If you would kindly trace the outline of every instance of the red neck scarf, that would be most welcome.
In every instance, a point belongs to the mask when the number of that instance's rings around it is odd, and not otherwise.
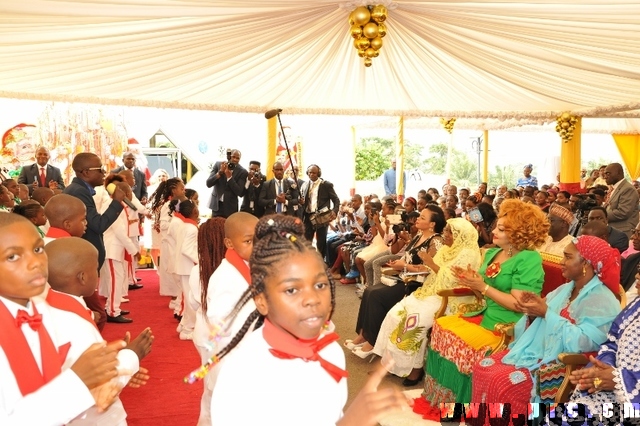
[[[174,217],[180,218],[179,219],[183,222],[188,224],[192,224],[197,227],[199,225],[197,221],[186,217],[180,213],[176,212],[174,212]]]
[[[233,266],[238,270],[245,279],[250,286],[251,284],[251,277],[249,268],[245,261],[240,257],[236,251],[228,247],[225,254],[225,259]]]
[[[69,342],[57,351],[45,326],[41,323],[42,317],[37,311],[35,304],[33,307],[34,315],[30,316],[23,310],[18,312],[17,318],[14,317],[4,303],[0,300],[0,344],[6,356],[21,393],[24,396],[36,391],[61,373],[61,367],[70,347]],[[33,353],[20,327],[26,321],[31,328],[37,331],[40,344],[40,352],[42,371],[41,373]]]
[[[49,305],[57,309],[70,312],[76,314],[89,322],[93,325],[97,327],[93,319],[93,316],[90,310],[84,307],[78,300],[67,294],[50,289],[47,294],[46,301]]]
[[[336,382],[340,382],[341,379],[348,377],[348,372],[325,360],[318,354],[321,350],[330,344],[338,340],[339,336],[335,333],[331,333],[327,334],[318,340],[303,340],[297,339],[288,333],[274,326],[269,320],[265,319],[264,323],[263,334],[266,341],[271,347],[269,350],[271,354],[280,359],[294,359],[299,358],[308,361],[318,361],[322,367],[327,371]]]
[[[63,229],[60,228],[50,227],[45,235],[46,237],[53,238],[62,238],[71,237],[71,236],[68,232]]]

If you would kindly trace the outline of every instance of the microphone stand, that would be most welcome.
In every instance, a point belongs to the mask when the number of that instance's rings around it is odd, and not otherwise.
[[[279,124],[282,134],[284,140],[285,146],[288,156],[292,170],[293,175],[295,184],[297,185],[298,184],[296,167],[294,167],[294,163],[293,163],[290,151],[286,137],[281,120],[280,116],[280,112],[278,112],[277,115],[278,120]]]

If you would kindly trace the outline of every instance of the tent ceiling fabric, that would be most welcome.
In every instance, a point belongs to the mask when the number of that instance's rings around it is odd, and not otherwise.
[[[249,112],[261,112],[274,107],[286,108],[287,113],[428,116],[539,120],[567,110],[591,116],[610,116],[621,111],[640,109],[640,6],[636,0],[539,0],[527,3],[513,0],[487,1],[372,1],[389,5],[388,32],[378,58],[366,69],[352,45],[347,21],[350,10],[366,1],[351,2],[287,0],[129,0],[5,0],[0,3],[0,96],[129,105]]]

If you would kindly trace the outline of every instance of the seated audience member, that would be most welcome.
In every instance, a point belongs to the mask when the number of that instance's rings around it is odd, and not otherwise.
[[[607,334],[607,339],[600,347],[597,357],[590,357],[591,362],[585,368],[573,371],[570,378],[576,388],[569,402],[585,404],[589,412],[598,415],[603,414],[603,404],[617,403],[621,402],[639,404],[640,398],[637,390],[640,379],[640,360],[637,355],[637,350],[640,326],[640,297],[635,297],[614,320]],[[635,289],[640,292],[640,279]]]
[[[548,193],[546,191],[540,190],[535,196],[535,204],[539,206],[544,213],[548,213],[549,211]]]
[[[436,201],[438,206],[442,209],[445,209],[446,207],[446,197],[442,196],[440,197],[438,197]]]
[[[26,218],[33,223],[41,237],[44,237],[45,234],[41,227],[47,224],[47,219],[45,216],[44,208],[35,200],[27,200],[14,207],[13,213],[18,214]]]
[[[466,199],[468,198],[470,194],[470,190],[467,188],[460,188],[458,194],[459,203],[460,207],[464,209]]]
[[[588,221],[600,221],[608,228],[608,240],[609,244],[621,253],[628,249],[629,245],[629,239],[626,234],[614,228],[608,224],[606,209],[602,207],[594,207],[589,212],[588,217]]]
[[[447,222],[443,233],[444,247],[438,251],[433,258],[426,254],[419,254],[423,262],[423,266],[429,273],[422,286],[391,308],[384,319],[373,350],[375,354],[383,358],[382,364],[393,366],[388,370],[393,374],[407,379],[402,383],[406,386],[415,386],[423,376],[424,356],[427,344],[427,334],[433,323],[435,314],[441,304],[441,298],[437,293],[441,290],[455,288],[458,280],[452,270],[454,266],[477,269],[481,262],[480,250],[477,245],[477,232],[468,220],[460,218],[453,218]],[[460,302],[468,302],[472,300],[457,300],[450,308],[450,313],[455,313]]]
[[[636,272],[640,272],[640,222],[636,227],[632,235],[632,245],[636,252],[628,256],[622,260],[621,279],[620,281],[626,291],[630,289],[634,282],[634,277]]]
[[[417,199],[417,208],[418,212],[422,212],[422,211],[426,206],[428,201],[427,198],[423,197],[421,197]]]
[[[606,195],[605,191],[603,189],[597,188],[592,188],[588,191],[591,195],[592,193],[596,202],[597,206],[601,206],[604,202]]]
[[[458,209],[459,209],[459,213],[462,213],[462,209],[458,207],[458,203],[459,199],[458,199],[457,195],[454,194],[446,196],[446,201],[445,206],[443,209],[445,208],[449,209],[453,209],[456,214],[457,215],[453,217],[457,217],[458,213]]]
[[[375,285],[367,287],[364,291],[357,318],[356,331],[357,335],[355,339],[346,340],[345,345],[350,351],[359,347],[361,352],[366,353],[372,350],[375,343],[383,320],[388,311],[405,296],[407,291],[412,291],[419,287],[424,279],[420,281],[412,281],[405,286],[402,282],[392,282],[393,285]],[[434,257],[443,244],[441,234],[445,226],[444,213],[436,206],[428,206],[421,213],[416,222],[418,233],[405,247],[403,257],[400,259],[389,261],[388,266],[399,272],[424,272],[422,265],[422,259],[417,255],[422,249]]]
[[[443,211],[445,216],[445,220],[447,220],[452,219],[457,217],[456,212],[456,210],[449,208],[444,208]]]
[[[598,221],[591,221],[582,226],[580,231],[580,235],[588,235],[596,237],[602,239],[608,243],[608,228],[602,222]]]
[[[433,188],[428,188],[427,193],[427,194],[431,196],[433,200],[437,200],[440,196],[440,195],[437,189],[432,187]]]
[[[4,185],[0,185],[0,212],[11,212],[15,205],[15,201],[14,200],[13,195]]]
[[[437,319],[432,328],[431,339],[426,358],[426,371],[423,398],[416,401],[413,411],[430,412],[432,407],[438,407],[440,403],[471,402],[471,380],[472,366],[486,356],[487,352],[496,349],[501,339],[494,331],[495,324],[516,322],[523,316],[518,301],[524,292],[541,293],[544,276],[541,257],[535,249],[544,242],[549,226],[547,218],[538,207],[515,200],[504,200],[497,225],[494,231],[496,248],[487,249],[483,264],[477,272],[469,268],[453,268],[460,284],[482,294],[485,298],[486,308],[472,315],[449,315]]]
[[[23,201],[28,200],[30,199],[29,192],[29,187],[25,184],[19,184],[19,198]]]
[[[569,228],[574,219],[573,215],[566,209],[556,204],[550,206],[548,218],[550,223],[549,234],[544,244],[539,247],[537,251],[553,254],[559,256],[563,255],[565,247],[572,241],[573,237],[569,233]]]
[[[570,209],[569,202],[571,195],[568,191],[559,191],[556,198],[555,203],[567,209]]]
[[[481,215],[481,221],[476,222],[471,218],[471,222],[476,229],[478,234],[477,242],[479,247],[493,246],[493,230],[495,229],[497,221],[497,215],[491,204],[482,202],[476,206]]]
[[[547,197],[548,195],[547,201],[549,204],[553,204],[556,200],[557,195],[558,191],[552,188],[547,191]]]
[[[17,182],[13,179],[5,179],[2,183],[3,186],[7,188],[10,192],[13,198],[16,205],[20,204],[21,200],[20,201],[19,194],[20,190]]]
[[[417,201],[415,198],[411,197],[407,197],[404,201],[403,203],[403,207],[405,211],[406,215],[417,210]]]
[[[584,235],[566,246],[562,260],[563,276],[571,281],[548,294],[544,299],[533,293],[523,292],[517,301],[525,315],[517,323],[514,331],[515,339],[508,349],[481,360],[473,366],[471,402],[500,403],[510,404],[511,414],[526,413],[528,402],[554,403],[553,398],[541,400],[540,389],[547,389],[549,384],[544,381],[558,378],[545,373],[557,365],[557,356],[563,352],[588,352],[597,350],[606,339],[610,325],[620,310],[620,304],[611,288],[618,287],[619,271],[618,253],[604,241],[596,237]]]
[[[39,203],[44,207],[50,199],[54,196],[54,192],[50,188],[42,187],[34,188],[31,198]]]
[[[635,227],[638,223],[639,215],[639,196],[637,190],[624,177],[624,172],[621,164],[617,163],[610,163],[605,170],[605,177],[606,181],[612,188],[609,192],[606,200],[602,206],[606,208],[609,225],[621,231],[630,237]]]
[[[477,196],[475,194],[471,195],[465,199],[464,205],[462,205],[463,210],[462,215],[462,217],[466,217],[468,213],[469,210],[476,207],[479,202],[479,199],[475,197]]]
[[[495,197],[494,195],[484,195],[481,200],[481,202],[486,203],[490,205],[494,205],[493,204]]]
[[[394,214],[396,205],[392,198],[383,203],[381,214],[371,214],[370,219],[371,226],[375,229],[376,234],[371,244],[357,255],[355,259],[355,264],[362,278],[361,284],[365,286],[369,285],[373,285],[373,276],[372,261],[378,257],[390,254],[389,245],[395,238],[391,225],[386,218]]]
[[[477,192],[477,193],[481,194],[481,195],[480,199],[486,195],[487,195],[487,188],[488,184],[486,182],[482,182],[478,185]]]

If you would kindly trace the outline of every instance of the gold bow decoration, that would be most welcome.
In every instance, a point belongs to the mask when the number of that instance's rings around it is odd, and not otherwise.
[[[369,68],[372,64],[372,58],[379,57],[379,51],[383,44],[382,39],[387,33],[386,25],[384,23],[387,17],[388,11],[384,5],[375,5],[371,6],[361,6],[352,11],[349,17],[350,33],[354,40],[354,47],[358,52],[358,56],[364,58],[364,65]]]
[[[556,130],[559,134],[563,142],[567,143],[572,140],[575,129],[575,126],[578,120],[578,117],[572,115],[568,112],[564,112],[559,116],[557,118]]]
[[[456,119],[457,118],[448,118],[450,119],[441,118],[440,121],[441,124],[448,133],[451,134],[453,132]]]

